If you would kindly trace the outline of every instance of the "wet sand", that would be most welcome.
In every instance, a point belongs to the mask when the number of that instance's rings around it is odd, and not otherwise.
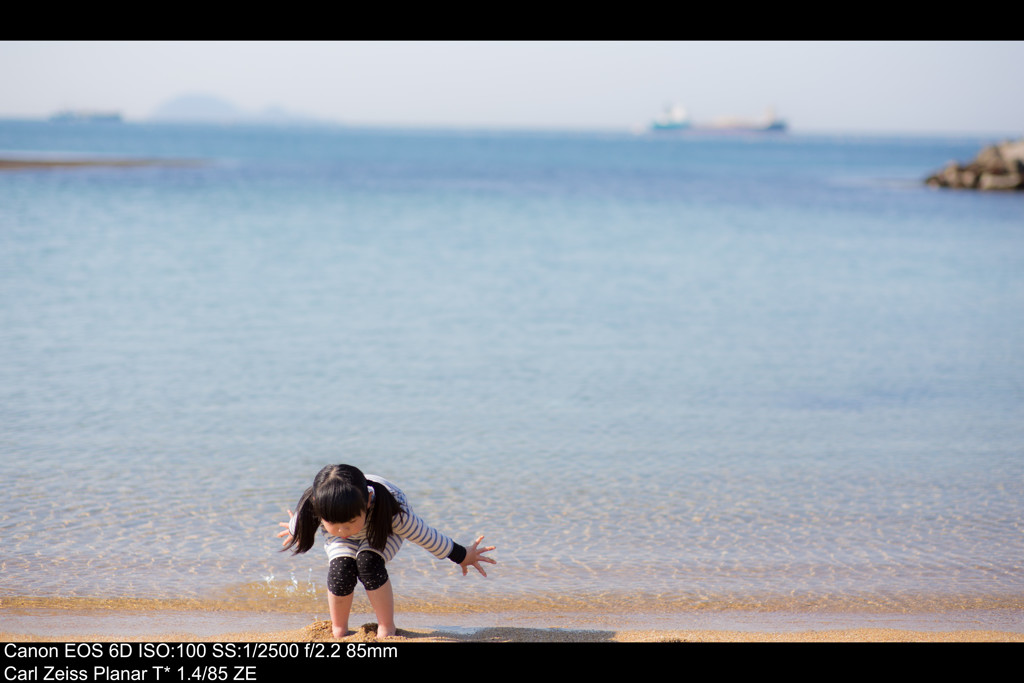
[[[440,629],[399,629],[396,636],[386,642],[575,643],[642,642],[647,643],[774,642],[783,643],[832,642],[1024,642],[1024,633],[987,630],[924,631],[892,628],[862,628],[794,631],[666,630],[619,630],[555,628],[485,627],[462,633]],[[118,635],[87,633],[39,635],[0,631],[0,642],[327,642],[333,641],[329,620],[317,620],[302,628],[277,631],[245,631],[198,635],[185,624],[180,629],[157,634],[137,635]],[[349,642],[376,642],[376,623],[365,623],[341,640]]]

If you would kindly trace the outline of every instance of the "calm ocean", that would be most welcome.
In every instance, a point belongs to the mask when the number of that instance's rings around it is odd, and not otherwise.
[[[399,612],[677,613],[708,610],[916,612],[1024,607],[1024,196],[932,190],[919,180],[951,159],[967,161],[990,139],[811,136],[666,138],[613,134],[85,125],[0,122],[0,156],[115,156],[198,160],[196,165],[3,172],[0,185],[0,598],[190,599],[201,605],[326,613],[324,556],[318,545],[304,557],[279,554],[278,524],[323,464],[346,462],[398,483],[421,516],[464,543],[484,533],[499,562],[485,581],[407,545],[391,566]]]

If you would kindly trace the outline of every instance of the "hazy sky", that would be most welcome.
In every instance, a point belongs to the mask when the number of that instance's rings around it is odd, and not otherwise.
[[[293,112],[342,123],[371,125],[623,129],[646,125],[671,101],[682,103],[698,123],[723,115],[760,116],[769,104],[798,131],[1024,134],[1024,42],[967,43],[951,42],[611,42],[463,42],[331,43],[195,42],[8,42],[0,43],[0,117],[43,117],[63,108],[117,110],[130,120],[145,120],[162,104],[182,94],[211,94],[253,112],[275,104]]]

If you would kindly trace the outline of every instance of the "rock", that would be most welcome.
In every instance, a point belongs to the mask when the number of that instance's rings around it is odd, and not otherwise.
[[[1012,164],[1016,164],[1019,168],[1021,164],[1024,164],[1024,140],[1010,143],[1004,143],[1001,149],[1001,156],[1008,165]]]
[[[1024,189],[1024,175],[1017,172],[1000,174],[990,173],[982,173],[979,180],[978,189],[985,190],[1020,190]]]
[[[942,170],[926,178],[925,182],[928,186],[986,190],[1024,190],[1024,139],[1013,142],[1005,142],[983,148],[972,162],[964,166],[952,161]]]
[[[978,188],[980,176],[984,174],[979,172],[974,166],[970,166],[960,172],[959,177],[960,187],[973,189]]]
[[[980,166],[989,172],[994,173],[1002,173],[1006,172],[1006,164],[998,146],[992,145],[982,149],[977,156],[974,163]]]
[[[960,187],[960,167],[955,163],[950,163],[942,172],[941,177],[945,186],[950,187]]]

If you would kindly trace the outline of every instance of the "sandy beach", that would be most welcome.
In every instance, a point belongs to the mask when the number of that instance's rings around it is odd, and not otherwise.
[[[465,635],[434,631],[398,629],[398,635],[387,641],[404,642],[556,643],[808,643],[855,643],[1024,642],[1024,634],[992,631],[966,631],[932,632],[889,629],[860,629],[787,633],[723,631],[597,631],[495,627],[482,629],[470,635]],[[194,642],[332,642],[329,622],[321,621],[302,629],[277,632],[242,632],[200,637],[184,632],[167,633],[157,637],[119,637],[82,635],[73,637],[37,636],[0,632],[0,641],[13,642]],[[374,622],[362,625],[356,632],[341,640],[349,642],[376,642]]]
[[[399,628],[396,636],[387,642],[563,643],[811,643],[859,643],[899,642],[903,643],[1000,642],[1024,642],[1024,633],[1008,631],[964,629],[952,630],[919,630],[895,628],[845,628],[793,630],[774,629],[750,630],[687,629],[679,630],[590,629],[552,627],[548,628],[494,626],[477,628]],[[158,633],[92,633],[80,624],[71,631],[53,627],[50,634],[22,633],[6,628],[0,630],[1,642],[332,642],[330,621],[316,620],[301,628],[282,630],[250,630],[210,633],[208,628],[192,628],[188,619],[180,627]],[[376,642],[376,623],[365,622],[341,641],[346,642]],[[203,618],[203,613],[195,613],[194,618],[197,622]]]

